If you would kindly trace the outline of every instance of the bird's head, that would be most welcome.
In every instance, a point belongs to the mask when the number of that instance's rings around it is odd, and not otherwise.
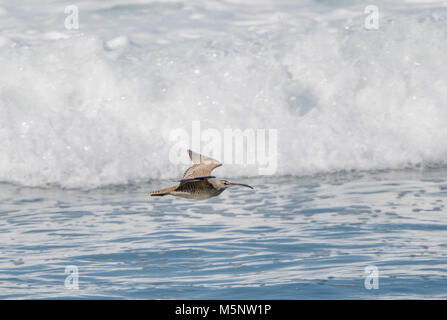
[[[217,185],[219,189],[225,189],[229,187],[236,186],[246,187],[251,189],[255,189],[251,186],[246,184],[237,183],[233,183],[226,180],[217,180]]]

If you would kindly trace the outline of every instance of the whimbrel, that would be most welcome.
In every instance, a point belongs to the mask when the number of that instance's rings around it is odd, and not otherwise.
[[[232,183],[226,180],[214,180],[215,176],[211,176],[211,171],[223,164],[213,159],[199,154],[188,149],[189,156],[194,165],[186,170],[178,185],[155,191],[148,193],[152,196],[160,196],[171,195],[191,199],[202,200],[217,196],[229,187],[236,186],[240,186],[253,189],[254,188],[246,184],[236,183]]]

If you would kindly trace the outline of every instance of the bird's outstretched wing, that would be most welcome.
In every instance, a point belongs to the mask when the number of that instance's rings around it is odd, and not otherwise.
[[[179,182],[183,183],[190,182],[194,182],[203,180],[213,178],[217,178],[214,176],[199,176],[201,177],[189,178],[179,180]]]
[[[192,161],[194,165],[186,170],[183,176],[183,179],[187,179],[203,177],[210,177],[211,171],[223,164],[211,158],[202,155],[192,151],[193,150],[188,150],[189,156]]]
[[[181,192],[185,192],[190,194],[199,193],[206,193],[210,190],[214,188],[213,187],[208,180],[209,179],[202,179],[198,180],[190,179],[194,181],[189,181],[189,179],[186,179],[181,182],[175,191]]]

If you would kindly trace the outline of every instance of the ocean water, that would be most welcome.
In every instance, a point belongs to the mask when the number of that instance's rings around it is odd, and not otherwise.
[[[0,298],[253,299],[447,298],[447,230],[445,200],[447,193],[447,7],[444,1],[374,1],[379,13],[378,29],[365,28],[367,1],[306,0],[218,1],[78,1],[79,28],[66,28],[72,2],[45,0],[36,5],[26,1],[0,1]],[[273,129],[277,131],[277,171],[261,177],[258,164],[228,163],[214,171],[217,176],[253,185],[255,190],[233,188],[207,201],[193,201],[171,197],[149,198],[147,192],[173,184],[188,166],[169,161],[172,132],[181,128],[189,133],[198,121],[202,129]]]
[[[0,184],[1,224],[0,292],[2,298],[193,299],[337,299],[446,298],[447,276],[447,230],[445,201],[447,196],[447,170],[443,168],[424,171],[391,171],[330,174],[304,178],[285,177],[244,179],[256,190],[227,190],[221,196],[201,202],[175,198],[149,199],[146,193],[156,184],[107,187],[88,191],[32,188]],[[66,288],[66,267],[76,266],[78,277],[78,289]],[[371,288],[367,268],[377,268],[377,289]]]

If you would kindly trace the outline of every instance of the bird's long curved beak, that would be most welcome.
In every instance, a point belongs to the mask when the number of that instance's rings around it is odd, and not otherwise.
[[[230,183],[230,186],[239,186],[246,187],[251,189],[255,189],[251,186],[246,184],[236,183]]]

